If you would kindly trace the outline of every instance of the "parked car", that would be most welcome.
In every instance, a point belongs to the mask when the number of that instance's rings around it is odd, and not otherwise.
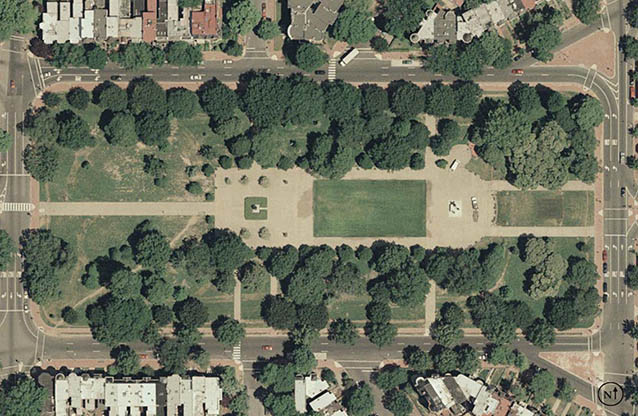
[[[409,59],[408,60],[404,60],[403,59],[402,64],[408,65],[413,63],[413,60]]]
[[[326,73],[326,71],[324,70],[317,70],[313,73],[315,73],[315,75],[325,75]]]
[[[45,78],[51,76],[51,72],[46,72],[43,74],[43,78],[44,76]]]
[[[24,312],[27,313],[29,312],[28,304],[25,303],[24,306]]]
[[[603,291],[605,294],[608,290],[608,286],[607,282],[604,282],[603,285]]]
[[[233,62],[232,60],[226,59],[221,62],[224,64],[232,64]]]
[[[621,197],[624,197],[626,193],[626,189],[625,187],[621,187],[620,189],[620,193]]]
[[[149,355],[143,353],[139,354],[139,358],[141,359],[145,359],[149,357],[147,356]]]
[[[608,301],[608,294],[606,293],[604,293],[602,299],[603,303],[607,303]]]
[[[608,271],[608,265],[605,261],[605,264],[604,262],[602,266],[603,270],[603,273],[607,273]]]
[[[450,171],[454,172],[457,168],[459,164],[458,160],[455,159],[450,166]]]
[[[15,81],[14,80],[10,80],[10,87],[11,89],[15,89],[16,87]]]
[[[478,202],[477,197],[473,196],[471,198],[472,207],[474,210],[478,210]]]
[[[626,162],[626,157],[625,153],[621,151],[619,155],[619,160],[621,164],[625,164]]]
[[[265,18],[266,16],[266,3],[264,3],[266,2],[262,3],[261,8],[262,18]]]
[[[110,78],[111,80],[116,81],[120,81],[122,80],[122,76],[120,75],[112,75]]]
[[[511,73],[516,75],[520,75],[524,74],[524,70],[522,69],[512,69]]]
[[[203,77],[199,74],[194,74],[190,76],[190,79],[193,80],[201,80],[202,78]]]
[[[603,250],[602,253],[602,260],[603,262],[607,262],[608,256],[607,250]]]
[[[262,345],[262,350],[267,351],[272,351],[273,348],[272,345]]]

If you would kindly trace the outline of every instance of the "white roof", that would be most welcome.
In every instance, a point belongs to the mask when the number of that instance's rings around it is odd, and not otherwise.
[[[494,25],[498,25],[505,21],[505,16],[498,2],[495,1],[485,4],[485,7],[489,15],[491,20]]]
[[[411,35],[411,40],[414,44],[419,41],[434,42],[434,24],[436,19],[437,13],[432,10],[428,10],[426,13],[426,17],[421,21],[419,30],[416,33],[413,41],[413,37]]]
[[[81,39],[80,32],[80,19],[77,17],[71,17],[69,20],[69,41],[72,43],[79,43]]]
[[[458,374],[455,378],[457,384],[466,397],[471,398],[476,398],[480,391],[483,386],[482,384],[462,374]]]
[[[78,18],[82,17],[83,7],[83,1],[81,0],[73,0],[72,3],[72,16],[76,18]]]
[[[115,16],[109,16],[107,17],[106,18],[106,36],[107,38],[112,37],[118,37],[119,29],[119,18]]]
[[[120,18],[119,23],[119,36],[133,40],[133,41],[142,39],[142,17],[137,17],[133,18]]]
[[[94,38],[94,10],[86,10],[84,14],[86,16],[80,20],[81,28],[81,35],[83,39],[90,39]]]
[[[169,22],[178,20],[179,16],[178,11],[178,4],[177,0],[168,0],[167,3],[167,19]]]
[[[335,412],[330,416],[348,416],[348,414],[343,410],[339,410]]]
[[[477,396],[474,402],[474,406],[471,413],[475,416],[480,416],[487,415],[491,414],[495,412],[499,405],[499,401],[493,397],[491,392],[486,388],[488,387],[483,386]]]
[[[108,4],[109,16],[119,16],[120,12],[120,0],[109,0]]]
[[[59,16],[59,20],[67,20],[70,18],[71,14],[70,3],[66,2],[62,2],[58,4],[60,9]]]
[[[535,416],[535,413],[526,408],[515,403],[514,403],[508,413],[508,416]]]
[[[443,378],[429,378],[427,380],[443,404],[444,408],[448,408],[454,405],[455,402],[452,396],[447,387],[444,383]]]
[[[336,401],[336,396],[331,392],[325,392],[309,403],[311,408],[315,411],[320,411],[324,409],[334,402]]]
[[[69,384],[67,380],[56,380],[55,383],[54,395],[55,415],[58,416],[67,416],[67,403],[70,397],[69,392]]]
[[[329,389],[329,383],[328,383],[320,378],[316,377],[306,376],[304,382],[305,380],[305,393],[306,397],[311,398],[316,396],[325,390]]]
[[[305,386],[305,382],[303,379],[297,378],[295,381],[294,397],[295,401],[295,407],[297,411],[302,413],[306,411],[306,403]]]

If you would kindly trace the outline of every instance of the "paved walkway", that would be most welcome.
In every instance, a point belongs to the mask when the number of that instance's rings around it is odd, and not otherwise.
[[[38,212],[40,216],[183,216],[206,215],[215,213],[215,202],[40,202]]]

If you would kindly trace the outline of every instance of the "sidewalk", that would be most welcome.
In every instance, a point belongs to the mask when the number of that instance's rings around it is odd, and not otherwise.
[[[215,214],[215,202],[40,202],[38,212],[40,216],[171,216],[189,216]]]

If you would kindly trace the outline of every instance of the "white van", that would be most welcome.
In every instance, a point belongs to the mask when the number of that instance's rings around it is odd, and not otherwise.
[[[458,160],[455,159],[450,166],[450,169],[453,173],[456,170],[459,164]]]
[[[359,50],[355,48],[352,48],[351,50],[344,55],[342,57],[340,61],[340,66],[345,66],[349,63],[359,54]]]

